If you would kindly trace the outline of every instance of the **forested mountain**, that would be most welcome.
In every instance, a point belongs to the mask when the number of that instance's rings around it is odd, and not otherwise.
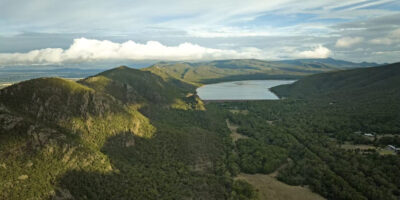
[[[312,74],[343,69],[365,67],[376,66],[376,63],[355,63],[327,58],[329,59],[310,59],[294,60],[272,61],[267,61],[252,59],[226,60],[221,60],[208,62],[190,63],[186,62],[178,63],[170,63],[162,62],[154,65],[146,69],[160,75],[167,75],[190,82],[203,83],[212,83],[216,82],[240,80],[281,79],[297,79],[304,76]]]
[[[273,92],[286,99],[278,101],[226,103],[224,107],[246,110],[247,115],[239,114],[231,116],[231,120],[242,127],[237,131],[249,137],[258,146],[276,145],[287,150],[291,161],[287,161],[287,166],[279,171],[278,179],[292,185],[307,185],[314,191],[329,199],[398,199],[400,195],[400,183],[398,178],[392,178],[400,176],[400,155],[393,150],[389,151],[387,145],[400,146],[400,67],[398,63],[384,66],[318,74],[306,77],[290,85],[284,85],[273,88]],[[246,155],[240,157],[240,165],[246,167],[241,169],[249,173],[262,172],[262,167],[256,164],[262,159],[256,157],[261,151],[256,148]],[[248,168],[248,166],[259,166],[259,168]]]
[[[336,109],[337,116],[342,116],[342,123],[347,120],[351,120],[347,123],[352,124],[353,128],[367,132],[374,132],[383,134],[388,133],[399,134],[400,130],[400,102],[400,72],[400,63],[395,63],[387,65],[362,69],[356,69],[312,75],[298,81],[290,85],[283,85],[272,88],[271,90],[281,97],[284,97],[289,99],[309,102],[312,105],[327,105],[331,109]],[[322,114],[326,110],[321,110]],[[397,145],[397,142],[392,143]]]
[[[257,184],[252,185],[237,177],[254,177],[249,174],[267,174],[273,180],[300,188],[307,188],[327,199],[397,199],[400,195],[400,158],[398,154],[384,150],[388,144],[399,146],[400,118],[399,64],[368,68],[344,70],[308,76],[290,85],[276,87],[272,90],[285,99],[277,101],[220,102],[204,104],[195,93],[196,87],[205,82],[175,76],[174,69],[197,68],[186,64],[175,64],[171,66],[154,66],[142,70],[120,67],[106,71],[76,82],[58,78],[42,78],[21,82],[0,90],[0,199],[258,199],[260,191]],[[215,61],[213,69],[232,71],[232,73],[255,69],[246,69],[246,63],[251,62],[253,66],[266,64],[256,60]],[[218,71],[206,71],[203,78],[221,77]],[[237,133],[232,132],[231,124],[236,126]],[[374,133],[373,139],[363,133]]]
[[[195,91],[195,86],[192,85],[173,78],[166,78],[164,79],[150,72],[126,67],[124,66],[118,68],[112,69],[101,73],[95,76],[78,81],[82,84],[92,88],[97,91],[109,94],[125,103],[148,103],[167,104],[171,104],[179,99],[186,97],[187,93]]]
[[[197,197],[203,199],[213,199],[228,198],[231,194],[233,180],[225,175],[226,167],[224,160],[227,146],[223,143],[229,135],[224,120],[210,109],[205,114],[203,103],[193,94],[194,86],[171,79],[165,80],[149,72],[120,67],[83,80],[79,83],[58,78],[44,78],[25,81],[0,90],[0,199],[160,199],[180,199]]]
[[[400,92],[400,63],[395,63],[378,67],[373,67],[362,69],[356,69],[334,72],[312,75],[306,78],[300,80],[290,85],[284,85],[276,87],[273,90],[278,94],[285,97],[300,98],[315,98],[325,96],[329,96],[336,99],[341,97],[352,100],[358,98],[388,98],[392,96],[399,98]]]

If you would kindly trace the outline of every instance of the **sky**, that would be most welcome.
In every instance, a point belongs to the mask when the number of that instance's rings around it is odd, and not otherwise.
[[[356,62],[369,62],[388,63],[400,61],[400,0],[394,0],[278,0],[169,0],[112,0],[0,0],[0,66],[26,66],[83,64],[104,62],[161,60],[172,61],[197,61],[223,59],[245,59],[250,58],[268,60],[278,60],[308,58],[325,58],[329,57]]]

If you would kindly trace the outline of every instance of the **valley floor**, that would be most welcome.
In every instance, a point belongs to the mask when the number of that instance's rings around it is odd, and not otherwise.
[[[300,186],[293,186],[289,185],[277,180],[276,176],[278,175],[280,169],[284,168],[287,165],[285,164],[280,167],[274,172],[269,174],[250,174],[242,173],[238,174],[235,180],[244,180],[252,185],[258,192],[258,198],[264,200],[318,200],[322,200],[326,198],[324,198],[317,194],[312,192],[309,188]],[[231,137],[234,142],[240,139],[246,139],[249,137],[236,132],[239,126],[233,123],[226,119],[227,126],[231,132]]]
[[[282,182],[278,181],[274,176],[270,174],[264,175],[266,174],[249,174],[241,173],[235,178],[237,179],[246,181],[255,187],[258,191],[259,195],[259,199],[268,200],[323,200],[324,198],[317,194],[312,192],[309,188],[305,187],[297,186],[291,186]]]

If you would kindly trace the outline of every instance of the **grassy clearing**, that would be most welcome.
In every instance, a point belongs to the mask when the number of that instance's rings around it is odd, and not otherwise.
[[[378,151],[380,155],[396,155],[396,153],[394,151],[385,149],[379,149]]]
[[[369,150],[375,150],[381,155],[396,155],[396,153],[394,151],[379,147],[376,147],[372,145],[354,144],[346,143],[341,145],[340,144],[340,148],[342,148],[348,150],[357,150],[357,149],[362,151]]]
[[[372,145],[355,144],[346,143],[339,146],[343,149],[350,150],[354,150],[358,149],[363,150],[376,149],[374,150],[378,149],[374,146]]]
[[[239,180],[244,180],[249,183],[255,188],[257,189],[259,199],[266,200],[323,200],[324,198],[317,194],[312,192],[311,190],[305,187],[297,186],[291,186],[277,180],[276,177],[278,174],[280,169],[286,168],[286,163],[280,167],[274,172],[269,174],[249,174],[241,173],[234,179]],[[231,136],[234,142],[242,138],[249,138],[236,132],[239,126],[232,123],[226,118],[226,123],[231,132]],[[292,162],[289,159],[288,162]]]
[[[246,115],[250,112],[247,110],[242,110],[234,109],[230,109],[229,111],[234,114],[241,114]]]
[[[232,123],[227,119],[226,118],[226,123],[228,128],[230,129],[231,133],[230,135],[233,141],[235,142],[240,139],[246,139],[249,137],[238,133],[237,130],[239,126],[236,125]]]
[[[305,187],[297,186],[291,186],[286,184],[279,181],[275,178],[270,175],[258,174],[242,174],[237,175],[236,179],[240,179],[246,181],[252,185],[258,190],[259,194],[259,199],[268,200],[323,200],[324,198],[317,194],[312,192],[311,190]]]

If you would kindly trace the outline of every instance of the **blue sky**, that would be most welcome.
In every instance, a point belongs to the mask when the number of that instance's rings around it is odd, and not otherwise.
[[[330,57],[359,62],[363,61],[378,62],[399,62],[400,52],[400,0],[341,0],[307,1],[284,0],[278,1],[256,0],[241,1],[237,0],[204,0],[192,1],[176,0],[172,1],[158,0],[139,1],[135,0],[119,0],[109,1],[103,0],[71,1],[51,0],[0,0],[0,66],[29,65],[33,66],[51,64],[63,65],[117,60],[186,60],[190,61],[237,58],[254,58],[268,60],[274,60],[304,58],[321,58]]]

